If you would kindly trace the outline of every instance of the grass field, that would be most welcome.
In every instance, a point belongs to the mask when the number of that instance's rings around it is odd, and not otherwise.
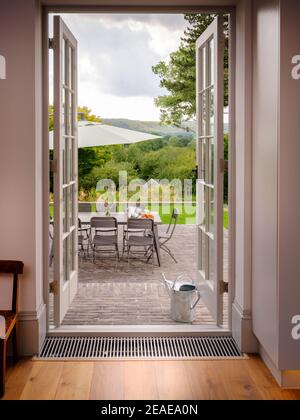
[[[175,206],[179,211],[178,224],[184,225],[185,224],[196,224],[196,209],[195,205],[189,204],[181,205],[183,204],[161,204],[159,205],[150,205],[148,209],[154,212],[159,212],[161,219],[163,224],[168,224],[172,213]],[[224,213],[223,220],[224,228],[228,230],[228,208],[224,206]],[[50,215],[52,219],[54,214],[52,203],[50,204]],[[118,205],[118,211],[124,211],[124,205]],[[96,204],[92,204],[92,211],[96,212]]]

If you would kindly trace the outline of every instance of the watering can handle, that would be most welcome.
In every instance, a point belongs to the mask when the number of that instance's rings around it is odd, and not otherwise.
[[[195,309],[195,308],[199,302],[201,298],[201,295],[199,291],[197,291],[197,295],[198,295],[196,302],[192,305],[190,309],[192,310]]]
[[[164,273],[162,273],[163,281],[164,279],[164,284],[170,297],[171,297],[171,290],[173,290],[174,285],[171,281],[167,280],[167,279]]]
[[[174,290],[177,283],[184,275],[185,274],[180,274],[175,280],[173,283],[172,289]]]
[[[173,282],[169,280],[168,281],[164,273],[162,273],[162,276],[164,280],[164,284],[170,286],[169,289],[170,290],[174,290],[176,284],[180,279],[183,275],[184,274],[181,274],[177,277],[175,281]]]

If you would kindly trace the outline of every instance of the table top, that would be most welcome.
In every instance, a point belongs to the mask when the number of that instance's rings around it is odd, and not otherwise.
[[[95,212],[79,212],[78,214],[78,218],[80,219],[83,224],[90,224],[90,220],[94,217],[105,217],[105,213]],[[110,217],[112,217],[116,218],[119,225],[126,225],[128,220],[128,217],[127,213],[123,212],[119,212],[117,213],[111,213]],[[159,213],[155,212],[151,212],[151,213],[154,217],[154,224],[158,225],[162,224],[162,222]]]

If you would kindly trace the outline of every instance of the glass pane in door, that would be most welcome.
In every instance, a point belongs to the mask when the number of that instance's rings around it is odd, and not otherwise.
[[[199,226],[205,228],[206,224],[206,199],[205,188],[203,184],[200,184],[199,187],[199,192],[198,190],[200,204],[199,207]]]
[[[207,278],[208,272],[208,239],[204,232],[201,229],[199,234],[200,236],[200,245],[201,249],[200,258],[200,264],[199,268],[201,272],[202,271],[205,277],[206,278]]]
[[[206,92],[203,92],[201,95],[201,117],[202,115],[201,122],[201,136],[203,136],[207,135],[206,131],[207,123],[207,96]]]
[[[209,190],[208,197],[209,195],[209,203],[208,210],[209,214],[208,221],[209,222],[208,231],[210,234],[214,235],[214,231],[215,225],[214,227],[215,219],[214,214],[215,208],[214,193],[214,189],[212,186]]]
[[[208,252],[209,256],[209,268],[208,275],[207,279],[211,282],[213,287],[214,287],[215,276],[214,265],[214,241],[210,238],[208,239],[209,243],[209,248]]]
[[[199,170],[199,179],[203,180],[203,181],[205,180],[206,166],[207,147],[207,140],[205,139],[201,140],[200,141],[200,154],[201,152],[200,165],[201,163]]]
[[[63,276],[64,282],[67,282],[69,279],[69,270],[68,257],[69,249],[68,242],[68,238],[65,238],[63,242]]]
[[[204,46],[201,51],[201,89],[202,91],[206,88],[207,84],[207,67],[206,62],[207,58],[207,53],[206,46]]]
[[[213,38],[209,41],[208,46],[209,65],[209,78],[208,85],[213,85],[214,83],[214,40]]]
[[[208,183],[211,185],[215,184],[214,183],[214,177],[215,163],[214,165],[215,157],[215,147],[214,138],[209,138],[211,139],[207,142],[209,143],[208,150],[208,156],[209,154],[208,161],[209,161],[208,168],[209,175],[208,178]]]
[[[211,136],[214,136],[215,118],[214,120],[215,115],[214,106],[214,89],[212,86],[209,90],[208,94],[209,98],[208,103],[209,121],[208,123],[209,127],[209,133],[207,133]]]

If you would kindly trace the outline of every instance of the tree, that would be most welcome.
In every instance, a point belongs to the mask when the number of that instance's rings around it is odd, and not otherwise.
[[[81,107],[78,107],[78,119],[81,120],[101,123],[102,121],[100,117],[93,114],[92,115],[92,110],[85,106]]]
[[[78,119],[78,120],[82,120],[94,122],[101,122],[101,118],[100,117],[93,114],[92,115],[92,110],[85,106],[81,107],[78,107],[77,111]],[[53,131],[54,127],[54,106],[50,104],[49,111],[49,131]]]
[[[106,162],[102,167],[98,166],[94,167],[90,173],[82,179],[82,189],[87,192],[97,188],[97,183],[101,180],[108,179],[114,181],[117,189],[119,188],[119,171],[126,171],[128,178],[128,182],[138,177],[137,173],[130,162],[119,163],[112,160]]]
[[[112,151],[109,147],[101,147],[79,148],[78,151],[78,171],[79,185],[79,189],[83,188],[84,177],[90,173],[94,167],[103,165],[112,159]]]
[[[161,122],[168,125],[173,125],[181,127],[185,121],[188,121],[194,118],[196,113],[196,42],[199,37],[211,23],[216,15],[192,14],[186,14],[185,17],[189,25],[185,32],[178,50],[171,53],[169,62],[161,61],[151,70],[160,77],[160,86],[168,91],[168,94],[160,96],[155,99],[156,106],[160,108],[161,114]],[[226,42],[224,63],[225,61],[225,107],[228,103],[228,46]],[[228,34],[228,18],[225,16],[225,34]]]
[[[152,178],[157,179],[169,179],[167,180],[179,179],[183,181],[186,179],[195,179],[195,172],[194,172],[196,157],[195,150],[187,147],[175,147],[169,146],[157,151],[151,152],[145,155],[141,163],[141,168],[140,175],[142,179],[148,180]]]
[[[187,147],[190,143],[193,138],[194,137],[186,137],[178,136],[180,137],[174,136],[169,138],[169,145],[175,147]]]
[[[174,136],[170,137],[169,141],[169,145],[175,147],[180,147],[180,140],[177,136]]]
[[[108,161],[111,157],[111,152],[105,148],[100,148],[95,147],[91,148],[80,148],[78,152],[78,164],[79,184],[79,188],[81,188],[81,183],[83,178],[92,170],[94,166],[98,165],[103,164]],[[91,110],[87,107],[83,106],[84,107],[78,107],[77,111],[78,119],[87,121],[96,122],[101,122],[100,117],[93,114]],[[49,131],[53,131],[54,127],[54,106],[50,104],[49,113]],[[50,190],[53,191],[53,177],[51,174],[50,181]],[[50,158],[52,159],[53,153],[51,150]]]

